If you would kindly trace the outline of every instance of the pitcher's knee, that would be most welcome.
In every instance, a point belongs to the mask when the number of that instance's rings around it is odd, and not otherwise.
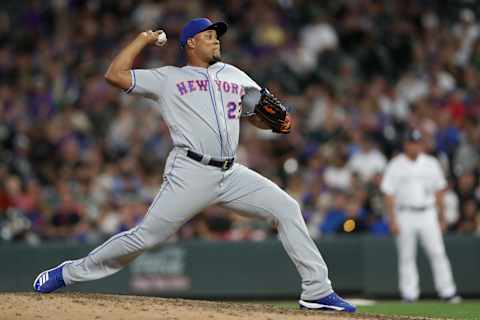
[[[143,246],[144,250],[147,250],[152,248],[156,246],[161,242],[159,240],[154,237],[148,237],[144,239]]]
[[[304,219],[302,217],[300,206],[296,200],[289,196],[288,196],[280,203],[279,204],[278,210],[278,214],[277,218],[282,221],[287,219],[290,220]]]
[[[147,250],[154,247],[160,243],[160,240],[157,235],[143,228],[137,228],[132,234],[139,249],[143,250]]]

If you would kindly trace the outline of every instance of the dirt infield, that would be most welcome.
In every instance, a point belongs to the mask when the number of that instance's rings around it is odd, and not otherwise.
[[[166,320],[216,320],[259,319],[257,320],[324,319],[412,319],[405,317],[399,317],[371,316],[359,314],[344,314],[282,309],[270,305],[204,301],[119,295],[90,294],[78,293],[58,293],[46,295],[31,293],[0,293],[0,319],[5,320],[61,319],[78,320],[88,319],[97,320],[126,320],[130,319],[141,320],[159,319]]]

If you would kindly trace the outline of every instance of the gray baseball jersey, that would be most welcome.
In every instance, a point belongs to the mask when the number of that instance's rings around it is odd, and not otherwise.
[[[217,63],[207,68],[188,66],[181,67],[167,66],[155,69],[132,70],[132,86],[126,91],[150,98],[156,102],[155,106],[161,114],[169,128],[174,146],[186,148],[219,159],[234,158],[239,139],[239,116],[251,114],[253,110],[244,110],[242,113],[241,98],[244,94],[246,87],[254,87],[260,89],[257,83],[242,71],[231,65],[223,63]]]
[[[242,114],[250,114],[252,110],[241,110],[240,100],[246,88],[251,87],[259,88],[257,84],[239,69],[224,63],[217,63],[207,68],[187,66],[180,68],[170,66],[156,69],[131,71],[132,85],[127,91],[142,95],[156,101],[155,106],[163,116],[170,130],[174,146],[166,162],[164,173],[164,181],[142,222],[131,230],[115,235],[90,253],[87,257],[75,260],[65,265],[62,271],[66,285],[105,277],[120,270],[145,250],[163,242],[187,221],[209,205],[218,204],[230,209],[266,219],[278,225],[279,238],[302,278],[302,300],[313,300],[323,297],[333,292],[324,260],[309,235],[297,202],[271,181],[242,165],[237,163],[227,170],[197,161],[188,156],[187,149],[199,153],[208,158],[224,159],[234,157],[239,138],[239,119]]]

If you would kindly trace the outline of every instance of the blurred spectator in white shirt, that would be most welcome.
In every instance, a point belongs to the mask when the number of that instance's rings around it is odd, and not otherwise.
[[[312,23],[305,26],[300,33],[300,43],[294,62],[292,59],[292,68],[298,72],[311,71],[317,66],[318,60],[317,58],[319,54],[327,50],[335,50],[338,45],[338,37],[336,31],[323,16],[318,16]]]
[[[460,43],[455,59],[457,64],[460,66],[465,66],[468,62],[470,58],[475,41],[478,39],[480,32],[479,26],[476,22],[476,18],[474,12],[469,9],[463,9],[460,13],[460,22],[454,26],[453,31],[454,34]]]
[[[345,152],[339,151],[332,155],[330,160],[330,164],[326,168],[324,174],[324,179],[325,183],[329,188],[344,191],[350,190],[352,183],[352,174],[351,170],[347,164]]]
[[[372,179],[374,175],[383,171],[387,163],[387,159],[375,145],[375,143],[372,138],[367,135],[363,135],[359,142],[359,151],[354,154],[350,159],[348,165],[352,172],[358,174],[363,183],[368,183]]]

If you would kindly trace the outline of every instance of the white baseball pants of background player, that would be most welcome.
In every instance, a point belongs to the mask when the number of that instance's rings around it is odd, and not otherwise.
[[[416,261],[417,251],[417,238],[419,238],[420,242],[425,250],[430,263],[433,274],[435,287],[440,297],[447,298],[456,294],[456,289],[452,274],[451,267],[446,253],[442,234],[435,209],[431,208],[421,212],[415,212],[404,210],[397,212],[397,219],[399,227],[399,234],[397,240],[399,271],[399,288],[403,299],[410,300],[414,300],[418,299],[420,293],[419,288],[419,278]]]
[[[302,290],[301,299],[314,300],[325,296],[333,292],[326,265],[316,246],[309,235],[297,202],[271,181],[242,165],[235,163],[231,169],[223,171],[219,168],[203,164],[187,157],[184,149],[174,148],[168,157],[164,173],[165,179],[142,222],[136,227],[128,231],[115,235],[94,250],[87,256],[64,266],[63,271],[64,280],[67,285],[106,277],[120,270],[144,251],[163,242],[196,214],[209,205],[219,204],[232,209],[266,219],[278,225],[279,237],[286,251],[296,267],[302,279]]]

